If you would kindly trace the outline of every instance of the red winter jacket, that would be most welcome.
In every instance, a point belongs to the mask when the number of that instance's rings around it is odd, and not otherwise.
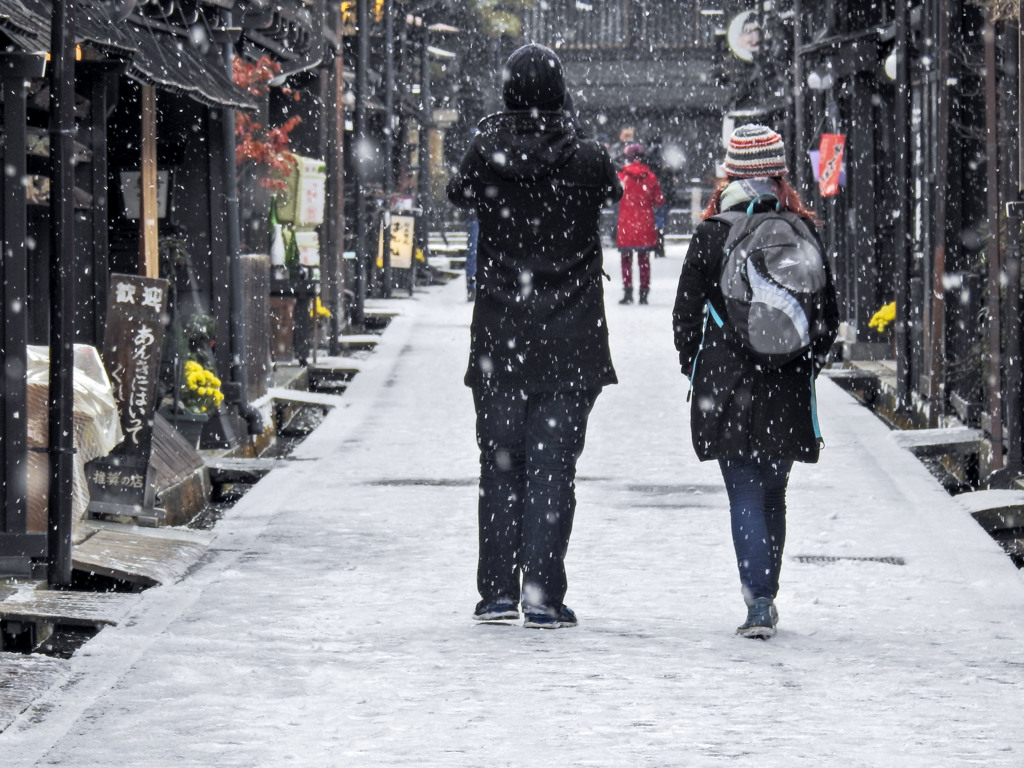
[[[654,224],[654,209],[664,205],[664,199],[657,179],[653,172],[642,162],[636,161],[626,165],[618,174],[624,189],[619,208],[617,235],[617,247],[621,249],[651,248],[657,245],[657,236]]]

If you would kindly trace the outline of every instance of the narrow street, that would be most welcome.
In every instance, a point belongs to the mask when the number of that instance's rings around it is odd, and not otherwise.
[[[209,554],[184,580],[142,593],[130,620],[101,632],[70,661],[67,675],[0,735],[4,767],[215,766],[595,766],[601,768],[648,766],[1021,766],[1024,760],[1019,734],[1024,703],[1024,579],[994,541],[872,414],[823,376],[818,390],[825,447],[820,464],[795,466],[789,497],[789,531],[782,577],[779,635],[767,643],[733,635],[745,615],[731,545],[726,498],[717,465],[697,462],[690,444],[686,387],[672,344],[670,314],[684,248],[654,261],[651,306],[622,306],[616,252],[606,253],[608,317],[619,384],[598,399],[579,470],[577,515],[569,557],[569,604],[581,618],[579,628],[546,632],[475,624],[476,458],[471,397],[462,384],[471,311],[460,279],[387,304],[399,313],[337,407],[296,452],[293,465],[272,471],[217,524]]]

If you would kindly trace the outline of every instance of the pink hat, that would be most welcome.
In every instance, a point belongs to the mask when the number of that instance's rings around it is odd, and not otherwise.
[[[631,143],[626,146],[624,150],[624,155],[627,160],[633,160],[639,157],[643,157],[645,153],[645,149],[644,146],[638,143]]]

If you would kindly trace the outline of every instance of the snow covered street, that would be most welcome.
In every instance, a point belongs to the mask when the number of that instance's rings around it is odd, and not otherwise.
[[[577,514],[569,554],[567,603],[579,615],[580,627],[546,632],[474,623],[477,457],[471,393],[462,385],[471,310],[461,279],[386,304],[399,313],[337,407],[296,452],[294,464],[270,473],[219,522],[207,557],[185,580],[142,593],[130,622],[104,630],[69,662],[69,675],[0,735],[3,766],[144,766],[515,767],[533,765],[624,767],[707,766],[1024,766],[1024,579],[1000,548],[909,452],[897,446],[887,427],[824,376],[818,391],[825,448],[819,465],[795,465],[790,493],[778,636],[765,643],[733,635],[745,615],[731,543],[726,497],[717,465],[695,460],[687,426],[686,386],[672,345],[671,307],[684,249],[676,245],[665,259],[654,259],[650,306],[619,306],[618,254],[606,251],[606,294],[613,358],[620,381],[598,398],[579,469]],[[903,558],[905,566],[865,558]]]

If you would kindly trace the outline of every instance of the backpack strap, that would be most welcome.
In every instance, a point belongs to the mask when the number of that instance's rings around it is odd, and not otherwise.
[[[723,320],[714,308],[709,299],[706,303],[706,311],[703,324],[701,341],[693,362],[689,379],[689,387],[687,391],[686,401],[689,402],[691,398],[694,378],[696,374],[697,366],[705,342],[709,319],[713,319],[720,329],[723,325]]]
[[[821,435],[817,412],[816,391],[816,384],[815,380],[813,358],[811,360],[810,391],[810,396],[811,414],[814,436],[820,447],[824,447],[824,441]]]
[[[715,322],[718,327],[721,328],[724,326],[724,321],[715,309],[712,304],[710,300],[707,300],[707,306],[708,314]]]
[[[780,212],[781,203],[777,196],[769,193],[759,195],[751,200],[746,210],[746,215],[751,216],[757,213],[771,211]],[[758,207],[764,201],[769,207],[762,207],[758,211]]]

